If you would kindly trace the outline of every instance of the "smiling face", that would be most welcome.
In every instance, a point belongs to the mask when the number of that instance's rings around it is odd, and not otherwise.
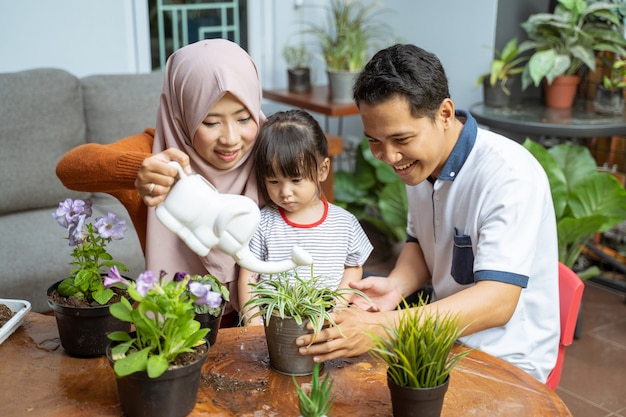
[[[193,147],[204,160],[216,168],[225,170],[235,166],[250,149],[258,132],[258,126],[244,105],[230,93],[226,93],[211,109],[196,131],[193,138]]]
[[[365,134],[369,141],[369,145],[373,155],[378,159],[391,166],[405,184],[410,185],[418,184],[430,176],[437,177],[444,165],[456,142],[462,126],[454,117],[454,105],[450,99],[445,99],[435,113],[434,121],[428,117],[415,118],[411,113],[408,101],[401,97],[397,96],[388,100],[376,105],[360,104],[360,112],[364,127]]]

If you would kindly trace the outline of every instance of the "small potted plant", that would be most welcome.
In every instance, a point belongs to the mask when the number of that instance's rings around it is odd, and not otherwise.
[[[537,87],[543,82],[546,96],[546,106],[556,108],[570,108],[573,103],[580,78],[579,71],[584,64],[591,70],[596,68],[595,55],[597,51],[608,51],[622,56],[626,55],[626,41],[623,28],[623,17],[620,13],[618,4],[609,2],[577,0],[559,0],[553,13],[539,13],[530,15],[528,19],[521,24],[529,39],[520,44],[520,53],[532,49],[532,53],[522,72],[522,90],[533,84]],[[552,95],[554,88],[562,88],[569,85],[568,92]],[[559,101],[558,97],[563,97],[564,101]]]
[[[383,334],[372,334],[374,345],[370,353],[387,364],[388,385],[390,390],[394,417],[403,417],[414,416],[414,410],[421,410],[419,415],[440,416],[452,369],[472,350],[465,350],[452,354],[452,349],[463,330],[459,325],[459,316],[448,313],[428,313],[423,307],[427,303],[420,297],[416,308],[409,308],[405,300],[403,312],[397,323],[383,326]]]
[[[310,62],[310,54],[304,45],[295,46],[291,45],[285,45],[282,52],[284,58],[287,64],[288,80],[288,91],[295,93],[306,93],[311,91]]]
[[[190,282],[202,284],[205,291],[210,291],[214,294],[219,294],[221,298],[221,302],[217,306],[215,302],[208,304],[204,303],[200,304],[194,304],[195,318],[201,325],[202,328],[209,328],[206,338],[211,346],[215,343],[226,303],[230,301],[230,294],[228,288],[223,284],[214,276],[210,274],[201,275],[193,274],[190,277]],[[176,274],[176,279],[184,278],[186,274],[180,272]]]
[[[503,107],[508,105],[511,93],[510,90],[511,79],[516,75],[521,74],[524,69],[523,64],[529,57],[520,55],[520,49],[517,42],[517,38],[513,38],[507,42],[501,51],[494,49],[494,58],[491,63],[490,72],[480,75],[476,82],[477,86],[483,85],[483,90],[484,104],[493,107]]]
[[[319,286],[320,276],[314,276],[311,268],[311,279],[301,278],[295,270],[287,272],[271,275],[269,279],[260,280],[256,283],[251,283],[250,298],[242,308],[242,315],[250,319],[261,315],[264,323],[271,367],[278,372],[289,375],[307,375],[312,374],[315,364],[311,355],[300,355],[295,340],[302,334],[310,333],[306,326],[310,323],[314,335],[318,334],[326,324],[334,327],[335,323],[330,313],[338,302],[343,304],[347,303],[347,293],[357,293],[366,297],[362,292],[349,288],[342,288],[335,290]]]
[[[312,35],[318,39],[326,65],[329,77],[329,84],[332,100],[338,102],[353,102],[352,85],[357,74],[364,67],[372,52],[377,49],[390,31],[389,27],[378,20],[381,7],[381,3],[375,2],[366,3],[361,0],[332,0],[326,10],[327,14],[325,25],[310,24],[303,32]]]
[[[71,265],[75,267],[69,271],[69,276],[48,288],[48,303],[54,312],[62,346],[70,354],[78,356],[95,356],[104,355],[108,341],[106,333],[117,330],[128,330],[129,326],[110,315],[107,304],[117,301],[125,294],[121,289],[104,288],[103,275],[107,269],[114,266],[123,271],[128,270],[122,263],[115,261],[105,248],[113,240],[123,239],[126,229],[125,220],[119,220],[115,214],[109,212],[107,216],[96,218],[92,224],[87,221],[92,215],[92,205],[90,200],[68,199],[60,202],[57,209],[52,215],[59,225],[68,231],[69,246],[73,248]]]
[[[105,279],[105,287],[120,286],[126,288],[135,305],[124,298],[110,307],[111,313],[120,320],[134,326],[134,332],[117,331],[107,335],[111,341],[106,353],[115,372],[122,410],[128,417],[162,415],[183,417],[195,407],[202,366],[208,356],[209,345],[205,338],[209,328],[200,328],[200,323],[196,321],[194,305],[204,304],[211,308],[218,308],[222,302],[222,294],[213,291],[210,285],[192,281],[191,276],[178,274],[168,280],[164,271],[158,275],[150,271],[145,271],[133,282],[120,276],[119,272],[114,266]]]
[[[300,417],[326,417],[331,409],[334,399],[332,392],[333,382],[330,378],[330,374],[326,374],[322,380],[319,376],[321,366],[318,362],[314,368],[311,383],[307,384],[299,385],[296,380],[295,376],[292,377],[298,397]]]
[[[608,62],[609,71],[608,75],[604,75],[601,84],[597,85],[593,103],[595,111],[600,114],[621,114],[624,108],[624,87],[626,87],[626,60],[622,59],[615,59]],[[607,59],[604,56],[602,58]]]

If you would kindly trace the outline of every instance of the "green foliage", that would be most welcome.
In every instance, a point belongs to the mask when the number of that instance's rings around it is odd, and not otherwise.
[[[390,166],[375,158],[370,151],[367,138],[364,137],[356,153],[355,172],[337,171],[334,178],[334,203],[354,214],[359,220],[370,223],[386,235],[393,242],[403,241],[406,237],[406,231],[408,207],[405,186]]]
[[[201,275],[193,274],[190,277],[191,282],[197,282],[202,284],[209,285],[212,291],[221,294],[223,300],[226,302],[230,302],[230,294],[228,288],[218,280],[218,278],[210,274]],[[215,307],[210,307],[209,304],[194,304],[194,310],[196,314],[204,314],[208,313],[216,318],[222,312],[222,305]]]
[[[332,406],[334,399],[331,395],[333,384],[329,374],[326,374],[321,382],[319,377],[320,367],[320,363],[316,363],[313,371],[310,391],[302,388],[296,381],[295,376],[291,376],[297,392],[299,401],[299,410],[302,417],[321,417],[327,415]]]
[[[555,77],[563,75],[576,75],[583,64],[592,70],[595,69],[595,53],[599,51],[607,51],[626,56],[626,40],[623,34],[623,19],[619,5],[612,2],[576,0],[559,0],[554,13],[539,13],[531,15],[521,26],[527,33],[529,39],[520,45],[521,52],[532,49],[533,52],[522,73],[522,88],[526,89],[531,83],[538,87],[544,77],[550,85]]]
[[[383,360],[388,366],[388,374],[393,381],[400,386],[418,388],[430,388],[438,386],[445,382],[452,370],[471,350],[465,350],[458,353],[451,354],[452,347],[463,331],[459,326],[460,314],[442,313],[427,313],[423,307],[427,303],[420,297],[417,307],[409,308],[405,300],[397,325],[384,325],[384,336],[371,334],[375,345],[370,352],[373,357]]]
[[[611,91],[615,91],[622,88],[626,87],[626,60],[621,59],[617,59],[612,61],[609,65],[610,71],[609,75],[605,75],[603,78],[603,85],[607,90]]]
[[[529,57],[519,55],[520,49],[517,43],[517,38],[513,38],[507,42],[502,51],[494,50],[495,56],[491,64],[490,72],[480,75],[476,81],[476,85],[481,85],[487,76],[489,80],[489,84],[494,88],[498,81],[505,94],[510,95],[510,91],[506,87],[506,82],[509,78],[521,73],[524,68],[522,65]]]
[[[305,46],[302,45],[298,46],[293,46],[287,45],[282,49],[282,54],[287,64],[288,68],[293,69],[304,68],[309,67],[310,59],[310,55]]]
[[[610,173],[598,171],[595,160],[586,147],[566,144],[558,145],[547,150],[539,144],[528,139],[524,143],[524,147],[530,151],[543,167],[549,179],[557,224],[559,260],[570,268],[574,265],[582,250],[595,233],[607,231],[626,219],[626,190]],[[578,273],[581,278],[596,275],[600,272],[593,270],[588,274]]]
[[[313,276],[313,267],[311,267],[311,279],[303,279],[294,271],[270,275],[270,278],[249,284],[251,297],[242,308],[243,316],[256,307],[257,311],[248,318],[253,318],[262,314],[266,326],[270,322],[272,315],[276,314],[282,318],[291,317],[300,325],[304,319],[310,320],[315,336],[319,333],[326,322],[335,327],[335,323],[330,314],[331,310],[336,306],[337,302],[347,303],[346,293],[356,293],[368,298],[361,291],[350,288],[342,288],[334,290],[319,285],[320,276]]]
[[[380,11],[381,4],[376,2],[365,3],[361,0],[330,0],[330,6],[326,7],[327,14],[326,23],[322,25],[310,24],[302,33],[314,35],[318,40],[329,71],[360,71],[368,60],[371,52],[378,47],[378,39],[390,31],[387,25],[377,22],[377,15]]]

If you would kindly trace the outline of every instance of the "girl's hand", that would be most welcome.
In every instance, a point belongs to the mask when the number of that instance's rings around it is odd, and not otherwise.
[[[168,164],[171,160],[179,162],[187,174],[191,174],[191,169],[188,155],[176,148],[170,148],[143,160],[135,181],[135,186],[145,204],[149,207],[156,206],[162,203],[176,180],[177,172],[176,168]]]

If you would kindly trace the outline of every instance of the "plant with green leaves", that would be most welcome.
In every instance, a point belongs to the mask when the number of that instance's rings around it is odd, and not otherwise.
[[[217,317],[221,314],[222,310],[223,304],[230,301],[230,292],[226,286],[218,280],[218,278],[210,274],[201,275],[197,274],[192,274],[190,277],[190,282],[195,282],[203,285],[208,290],[221,295],[222,301],[218,306],[211,304],[204,303],[198,304],[194,304],[194,310],[196,314],[204,314],[208,313],[212,316]],[[186,274],[182,273],[183,278]]]
[[[373,156],[368,145],[368,141],[365,136],[356,151],[354,172],[342,170],[335,172],[334,183],[334,194],[335,204],[351,212],[358,220],[368,222],[385,234],[392,243],[404,240],[406,236],[406,231],[408,207],[405,185],[391,167]]]
[[[467,355],[473,350],[467,349],[455,353],[451,353],[453,347],[463,330],[459,325],[460,319],[459,314],[443,313],[430,313],[423,308],[427,303],[420,297],[416,306],[410,308],[404,300],[404,307],[396,325],[391,324],[383,325],[384,332],[383,336],[372,332],[374,347],[370,350],[370,354],[386,363],[388,367],[388,376],[399,386],[415,388],[433,388],[445,383],[454,367]]]
[[[303,45],[297,46],[287,45],[283,48],[282,53],[283,57],[285,60],[289,69],[299,69],[309,67],[311,57],[306,47]]]
[[[310,24],[302,33],[313,35],[318,39],[328,71],[348,71],[355,72],[361,70],[369,58],[371,52],[376,49],[381,41],[390,31],[388,26],[378,20],[382,6],[380,2],[365,3],[361,0],[331,0],[330,5],[326,9],[327,13],[325,25]]]
[[[526,32],[529,39],[520,45],[520,52],[529,50],[533,51],[522,73],[522,88],[525,89],[532,84],[538,87],[544,77],[549,85],[555,77],[565,75],[576,75],[582,66],[586,65],[589,69],[594,70],[596,66],[595,56],[598,51],[612,52],[622,56],[626,55],[626,40],[624,36],[622,6],[618,4],[605,1],[559,0],[553,13],[539,13],[531,15],[521,26]]]
[[[482,85],[485,79],[489,79],[489,85],[493,87],[499,84],[501,89],[509,96],[511,93],[506,84],[509,79],[514,76],[522,73],[524,69],[523,63],[528,60],[528,56],[521,56],[517,38],[513,38],[506,43],[502,51],[495,49],[494,52],[495,56],[491,63],[490,72],[480,75],[475,83],[478,86]]]
[[[616,91],[625,87],[626,87],[626,60],[622,59],[616,59],[609,63],[609,74],[603,76],[602,84],[605,89],[611,91]]]
[[[587,243],[598,233],[606,232],[626,219],[626,191],[616,178],[608,172],[598,171],[596,162],[588,148],[580,145],[562,144],[548,149],[527,138],[523,145],[534,155],[546,172],[550,185],[557,226],[559,261],[572,268]],[[582,280],[597,275],[601,272],[596,266],[578,273]]]
[[[242,315],[251,319],[260,315],[267,327],[274,314],[282,318],[289,317],[294,319],[298,324],[302,324],[303,320],[309,320],[315,336],[321,331],[325,323],[337,326],[330,313],[337,303],[348,304],[347,294],[358,294],[366,298],[365,294],[358,290],[350,288],[340,288],[335,290],[319,285],[321,277],[313,275],[313,266],[311,266],[311,279],[301,278],[296,270],[270,275],[269,279],[262,279],[255,283],[250,283],[251,288],[250,293],[251,297],[242,308]]]
[[[322,417],[328,415],[333,404],[334,398],[332,394],[333,381],[330,379],[330,375],[326,374],[322,380],[319,376],[320,370],[320,363],[316,363],[313,372],[310,386],[301,387],[297,382],[295,376],[291,376],[297,392],[299,403],[299,410],[302,417]]]

